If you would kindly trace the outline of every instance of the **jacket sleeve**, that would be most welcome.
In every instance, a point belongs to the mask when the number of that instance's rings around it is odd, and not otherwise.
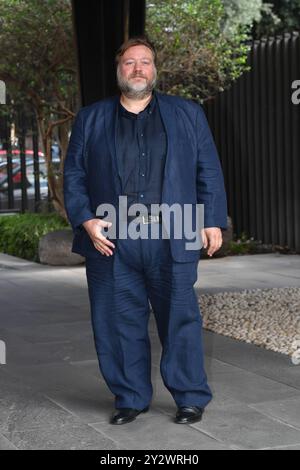
[[[197,204],[204,204],[204,228],[213,227],[219,227],[223,229],[227,229],[227,200],[224,181],[222,168],[218,154],[209,125],[202,106],[199,105],[196,121],[197,145]]]
[[[83,229],[82,223],[90,219],[95,218],[95,216],[91,210],[87,184],[87,177],[84,162],[84,139],[83,122],[81,109],[77,114],[73,125],[66,156],[64,164],[63,179],[63,183],[64,203],[67,216],[74,232],[78,232]]]

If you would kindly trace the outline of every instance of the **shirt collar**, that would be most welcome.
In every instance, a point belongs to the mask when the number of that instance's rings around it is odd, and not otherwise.
[[[119,108],[121,115],[129,118],[136,119],[140,119],[152,114],[153,113],[157,98],[156,97],[155,91],[152,92],[152,97],[146,108],[137,114],[129,111],[121,104],[120,99],[119,102]]]

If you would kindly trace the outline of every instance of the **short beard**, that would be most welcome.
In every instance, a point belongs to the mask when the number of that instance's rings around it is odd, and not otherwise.
[[[136,100],[140,100],[145,98],[151,94],[156,85],[157,79],[157,72],[155,67],[154,69],[154,76],[152,80],[152,81],[146,83],[145,87],[141,90],[136,90],[132,88],[128,81],[123,78],[120,72],[120,68],[118,66],[117,69],[117,80],[118,86],[121,92],[128,98]]]

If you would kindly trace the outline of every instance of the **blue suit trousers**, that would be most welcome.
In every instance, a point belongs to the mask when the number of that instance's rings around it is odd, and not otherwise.
[[[176,262],[172,259],[169,240],[162,237],[163,224],[156,224],[159,233],[157,239],[150,238],[151,225],[141,225],[142,230],[148,231],[149,239],[118,239],[112,256],[101,255],[97,258],[86,257],[86,273],[91,310],[91,315],[95,344],[100,370],[108,387],[115,397],[115,408],[129,408],[142,409],[150,404],[153,393],[151,378],[151,348],[148,330],[150,311],[149,300],[152,308],[162,349],[160,361],[160,371],[164,385],[170,392],[177,406],[198,406],[203,408],[211,401],[212,397],[204,368],[202,342],[202,319],[195,291],[193,286],[197,279],[197,262]]]

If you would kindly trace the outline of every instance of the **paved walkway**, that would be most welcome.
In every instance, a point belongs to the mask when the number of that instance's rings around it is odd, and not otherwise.
[[[152,347],[152,379],[154,391],[152,406],[148,413],[138,416],[134,422],[121,426],[110,426],[109,418],[114,409],[114,398],[99,373],[90,322],[86,280],[84,266],[67,268],[44,266],[0,254],[0,340],[5,341],[7,353],[6,364],[0,366],[0,449],[94,449],[103,450],[120,449],[186,449],[190,450],[211,449],[300,449],[300,366],[294,366],[289,357],[205,331],[204,338],[206,369],[214,399],[207,408],[201,422],[190,425],[179,425],[171,422],[176,410],[174,401],[162,382],[159,371],[160,347],[153,315],[148,326]],[[300,286],[300,257],[296,255],[265,254],[201,260],[199,264],[199,278],[196,286],[200,293],[261,287]]]

